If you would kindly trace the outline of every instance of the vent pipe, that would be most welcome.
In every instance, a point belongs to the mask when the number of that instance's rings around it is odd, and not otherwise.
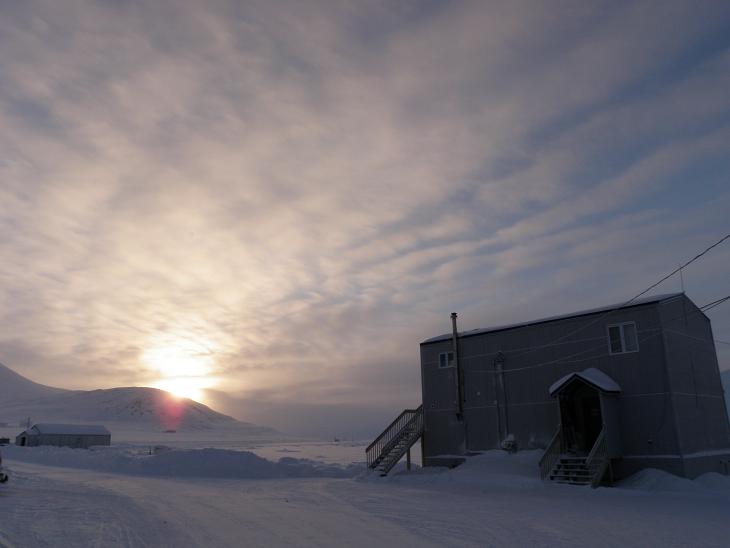
[[[452,325],[452,350],[454,358],[455,376],[455,392],[457,408],[457,419],[462,420],[463,415],[462,392],[462,377],[459,357],[458,346],[457,314],[458,313],[452,311],[451,315]]]

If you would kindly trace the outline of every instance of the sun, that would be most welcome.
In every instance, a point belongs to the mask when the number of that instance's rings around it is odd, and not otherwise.
[[[209,345],[196,341],[184,338],[173,340],[168,339],[164,341],[159,341],[145,350],[142,355],[142,361],[146,367],[158,377],[150,386],[164,390],[180,398],[188,398],[201,402],[204,398],[204,389],[213,387],[216,383],[216,379],[211,376],[213,371],[213,354]]]
[[[202,388],[198,379],[188,378],[173,378],[161,379],[153,383],[152,387],[166,391],[178,398],[187,398],[201,402],[204,398]]]

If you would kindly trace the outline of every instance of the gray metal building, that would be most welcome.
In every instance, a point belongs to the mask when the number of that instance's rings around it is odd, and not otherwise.
[[[92,446],[109,446],[111,441],[111,434],[107,428],[101,425],[57,424],[42,423],[34,425],[16,436],[16,445],[23,446],[39,446],[43,445],[64,446],[74,448],[88,448]]]
[[[594,483],[609,473],[619,478],[649,466],[692,478],[709,471],[727,473],[730,462],[730,430],[710,320],[691,300],[681,293],[644,298],[624,307],[617,305],[524,323],[444,335],[420,343],[423,408],[422,447],[424,464],[448,464],[456,456],[499,447],[511,450],[545,448],[541,469],[543,477],[579,483]]]

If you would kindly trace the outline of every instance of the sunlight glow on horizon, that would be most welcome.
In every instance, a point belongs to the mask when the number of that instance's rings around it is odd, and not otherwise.
[[[189,378],[179,377],[177,378],[161,379],[153,383],[151,387],[166,391],[178,398],[187,398],[201,403],[205,403],[203,395],[203,389],[210,387],[211,384],[208,378]]]
[[[191,340],[185,337],[166,337],[165,340],[160,340],[142,353],[142,361],[146,368],[157,375],[158,379],[151,384],[152,387],[167,391],[179,398],[187,398],[204,403],[203,390],[214,387],[218,382],[217,378],[211,376],[213,372],[213,352],[208,341]]]

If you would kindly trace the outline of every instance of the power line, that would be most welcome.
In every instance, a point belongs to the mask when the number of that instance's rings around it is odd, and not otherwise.
[[[670,273],[628,301],[621,306],[625,306],[639,297],[643,295],[659,285],[663,282],[706,254],[711,250],[730,238],[730,234],[728,234],[691,259],[686,262]]]
[[[586,324],[558,338],[544,346],[550,345],[565,339],[600,321],[604,320],[608,316],[617,310],[624,308],[662,283],[703,256],[711,250],[718,246],[730,238],[730,234],[728,234],[708,247],[691,259],[682,264],[670,273],[631,298],[627,301],[609,310],[604,314],[593,321]],[[526,351],[518,356],[532,352],[541,347],[536,347],[535,349]]]
[[[717,300],[707,304],[700,308],[703,312],[711,309],[730,300],[730,295],[725,297]],[[730,346],[730,342],[718,339],[714,339],[714,342]]]
[[[707,304],[702,307],[700,307],[701,310],[706,311],[711,309],[722,304],[727,301],[730,300],[730,296],[727,296]]]
[[[605,341],[600,344],[575,353],[561,356],[545,362],[540,362],[517,368],[511,369],[505,369],[501,372],[508,373],[532,369],[549,365],[560,365],[568,363],[587,361],[588,360],[603,356],[603,353],[598,355],[570,361],[566,361],[601,349],[606,349],[606,343]],[[730,300],[730,296],[708,303],[698,308],[700,312],[708,307],[713,307],[726,301]],[[639,343],[643,342],[654,337],[662,334],[662,328],[652,329],[653,333],[639,339]],[[664,321],[667,324],[680,319],[686,316],[693,316],[699,313],[694,311]],[[491,370],[479,370],[479,372],[496,374],[498,372]],[[527,350],[543,348],[548,345],[540,345]],[[715,341],[730,345],[730,342],[721,341],[715,340]],[[513,357],[519,357],[529,352],[524,352]],[[704,341],[709,343],[709,340]]]

